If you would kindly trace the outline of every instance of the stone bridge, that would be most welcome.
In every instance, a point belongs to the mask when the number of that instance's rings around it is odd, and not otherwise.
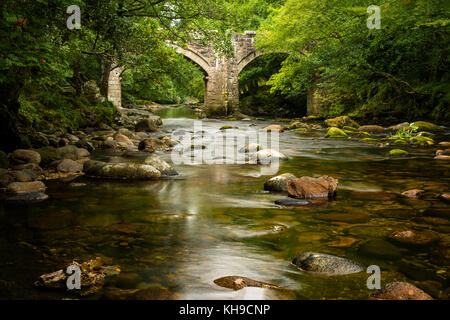
[[[205,46],[196,42],[191,43],[186,47],[181,47],[174,44],[170,44],[176,51],[191,60],[199,66],[205,75],[204,105],[207,116],[222,116],[231,114],[235,111],[238,111],[239,101],[239,74],[248,64],[256,58],[264,53],[258,50],[254,45],[256,32],[252,31],[247,31],[243,34],[234,33],[232,37],[232,43],[234,50],[234,56],[230,58],[224,57],[219,57],[215,51],[213,46]],[[116,107],[121,108],[121,89],[120,78],[123,68],[116,68],[110,74],[108,86],[108,98]],[[308,94],[308,114],[317,114],[315,103],[314,95]]]

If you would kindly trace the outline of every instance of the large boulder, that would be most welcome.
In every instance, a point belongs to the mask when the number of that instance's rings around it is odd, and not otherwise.
[[[63,159],[57,166],[57,170],[58,172],[69,173],[78,173],[83,171],[83,165],[78,162],[75,161],[70,159]]]
[[[394,282],[388,284],[376,292],[370,295],[370,298],[374,299],[383,300],[433,300],[433,298],[422,290],[416,287],[411,284],[404,282]]]
[[[12,152],[10,157],[13,162],[17,164],[26,164],[30,163],[39,164],[41,161],[41,157],[39,153],[35,151],[31,150],[21,149],[19,149]]]
[[[150,165],[146,164],[126,163],[108,163],[90,160],[84,164],[84,171],[88,177],[97,178],[111,179],[126,180],[152,180],[161,178],[161,172],[154,167]]]
[[[443,128],[435,124],[429,122],[421,121],[416,121],[418,122],[411,123],[410,128],[414,129],[418,131],[437,132],[443,131]]]
[[[21,195],[19,194],[35,193],[44,192],[46,188],[45,184],[43,182],[39,181],[35,181],[31,182],[14,182],[8,185],[7,188],[7,192],[12,194]]]
[[[343,128],[346,126],[347,127],[359,128],[359,124],[347,116],[341,116],[331,119],[329,119],[325,120],[325,125],[328,127],[334,127],[342,129]]]
[[[331,198],[334,198],[338,184],[338,180],[331,177],[324,176],[316,178],[305,176],[298,179],[291,180],[287,184],[287,188],[288,194],[292,197],[299,199]]]
[[[296,266],[303,271],[325,275],[342,275],[356,273],[363,271],[365,268],[365,266],[357,262],[348,259],[327,254],[311,252],[306,252],[297,256],[292,262]]]
[[[157,116],[151,116],[146,119],[140,121],[136,124],[135,129],[136,132],[154,132],[158,131],[158,127],[163,124],[162,123],[161,118]]]
[[[297,177],[292,174],[288,173],[287,173],[274,177],[267,181],[264,185],[264,190],[269,191],[283,192],[287,192],[287,183],[292,180],[296,179]]]
[[[174,170],[172,166],[170,165],[159,156],[157,155],[153,155],[148,157],[145,159],[145,164],[151,165],[162,173],[162,175],[171,176],[178,175],[178,173]]]

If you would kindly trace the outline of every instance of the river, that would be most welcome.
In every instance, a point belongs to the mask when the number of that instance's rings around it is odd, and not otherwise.
[[[287,197],[281,194],[263,192],[263,185],[272,175],[264,175],[259,166],[244,164],[215,165],[199,164],[174,165],[180,176],[170,180],[143,182],[95,181],[80,177],[75,181],[87,184],[78,188],[69,187],[69,181],[47,182],[49,199],[41,203],[0,206],[0,298],[57,299],[68,297],[67,293],[36,288],[32,284],[42,274],[57,270],[75,259],[80,262],[99,256],[106,262],[120,267],[121,273],[107,280],[102,290],[87,299],[111,298],[111,291],[118,296],[125,290],[154,288],[156,293],[149,298],[159,298],[158,292],[173,299],[366,299],[372,291],[366,287],[367,273],[329,277],[320,277],[298,271],[290,262],[297,254],[307,251],[322,252],[344,257],[369,265],[379,265],[382,271],[382,285],[398,280],[419,284],[433,295],[449,293],[448,279],[450,234],[449,206],[435,196],[450,189],[450,162],[433,160],[434,148],[409,148],[409,157],[389,158],[387,149],[359,139],[326,139],[323,131],[289,132],[280,134],[280,151],[290,158],[280,163],[278,174],[289,172],[297,176],[327,175],[340,179],[336,200],[295,208],[286,208],[275,205],[273,201]],[[440,234],[441,241],[427,246],[406,246],[387,240],[390,233],[402,229],[430,230]],[[250,288],[235,291],[217,286],[213,280],[233,274],[280,285],[286,290]],[[194,116],[186,108],[162,111],[163,130],[183,129],[192,130]],[[242,131],[263,128],[274,121],[234,121],[202,120],[203,128],[206,132],[228,125],[237,126]],[[92,158],[142,162],[143,157],[119,157],[100,151],[95,151]],[[399,193],[410,189],[423,189],[427,195],[423,200],[406,198]],[[170,154],[158,153],[170,162]]]

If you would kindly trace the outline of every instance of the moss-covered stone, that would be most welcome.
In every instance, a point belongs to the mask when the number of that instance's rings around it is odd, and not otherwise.
[[[350,127],[359,128],[360,127],[358,123],[351,119],[350,117],[346,116],[341,116],[339,117],[325,120],[325,125],[328,127],[344,128],[346,126]]]
[[[328,128],[327,132],[326,137],[333,138],[344,138],[348,136],[344,131],[336,127],[330,127],[332,128]]]
[[[443,131],[443,128],[435,124],[428,122],[422,121],[418,121],[413,123],[410,125],[411,128],[416,130],[421,131],[438,132]]]
[[[408,155],[408,152],[404,150],[398,149],[394,149],[389,152],[389,155],[394,156],[401,156]]]

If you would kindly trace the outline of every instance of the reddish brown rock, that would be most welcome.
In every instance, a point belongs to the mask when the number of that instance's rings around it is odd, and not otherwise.
[[[413,190],[409,190],[402,193],[402,195],[407,197],[412,198],[419,199],[423,197],[422,190],[414,189]]]
[[[39,153],[35,151],[31,150],[19,149],[13,152],[10,157],[13,162],[17,164],[26,164],[30,163],[39,164],[41,161],[41,157]]]
[[[264,128],[263,130],[269,132],[275,131],[282,132],[283,132],[283,128],[279,125],[271,125],[269,126]]]
[[[440,142],[439,145],[445,148],[450,148],[450,142]]]
[[[23,194],[39,192],[44,192],[46,188],[46,186],[40,181],[35,181],[33,182],[14,182],[8,185],[7,190],[10,193],[20,195],[18,194]]]
[[[450,202],[450,193],[445,193],[439,196],[440,199],[445,201]]]
[[[397,231],[391,234],[389,238],[393,240],[404,244],[417,245],[425,245],[433,243],[439,241],[440,239],[439,235],[433,232],[424,232],[412,230],[404,230],[402,231]]]
[[[287,184],[287,190],[289,195],[296,198],[301,199],[328,198],[334,198],[338,184],[338,180],[328,176],[324,176],[316,178],[305,176],[298,179],[291,180]]]
[[[376,125],[366,125],[358,128],[358,131],[370,133],[381,133],[385,132],[385,129],[383,127]]]
[[[429,295],[420,289],[408,283],[404,282],[394,282],[390,283],[381,289],[371,295],[370,298],[380,300],[433,300],[433,298]]]

